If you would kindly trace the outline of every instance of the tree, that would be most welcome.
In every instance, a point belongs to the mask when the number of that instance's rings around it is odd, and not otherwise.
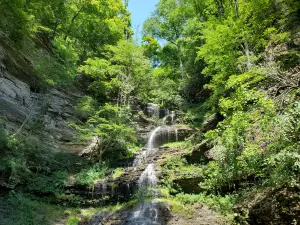
[[[130,105],[133,97],[137,97],[141,101],[147,101],[147,94],[151,87],[151,69],[149,61],[144,55],[143,49],[132,42],[124,40],[120,40],[117,45],[107,45],[105,48],[105,59],[96,58],[88,59],[85,65],[80,68],[79,71],[84,73],[93,77],[94,81],[90,87],[98,98],[105,97],[105,96],[111,101],[121,107],[125,107]]]
[[[192,5],[186,1],[182,0],[178,1],[174,0],[160,0],[155,11],[153,14],[144,24],[143,31],[144,29],[144,35],[148,36],[152,36],[161,40],[166,40],[167,42],[165,48],[172,48],[176,49],[175,59],[179,68],[181,77],[182,79],[184,76],[184,64],[183,60],[181,39],[182,37],[182,31],[188,20],[190,18],[194,15],[194,11]],[[164,53],[164,49],[162,49],[162,58],[166,56]]]
[[[106,155],[108,161],[113,161],[120,158],[130,155],[129,150],[135,146],[136,142],[136,138],[134,129],[130,126],[131,124],[129,110],[119,108],[115,105],[110,104],[106,103],[87,121],[86,125],[80,128],[83,134],[89,139],[93,137],[96,137],[97,142],[94,148],[90,154],[92,159],[99,162],[102,161],[104,156]]]

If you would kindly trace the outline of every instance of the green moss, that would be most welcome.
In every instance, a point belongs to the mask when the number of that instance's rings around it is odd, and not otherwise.
[[[160,198],[155,200],[166,203],[169,205],[172,211],[172,212],[180,214],[184,216],[192,216],[193,214],[193,210],[191,206],[185,205],[173,198]]]
[[[67,221],[66,224],[67,225],[78,225],[80,221],[80,218],[74,216],[70,216]]]
[[[186,160],[179,155],[174,155],[176,156],[169,157],[167,161],[163,164],[162,164],[160,168],[162,172],[162,174],[166,174],[162,177],[161,181],[162,185],[168,188],[174,192],[176,192],[176,188],[173,181],[177,179],[184,178],[202,177],[203,175],[203,168],[197,165],[189,165]]]
[[[172,143],[167,143],[162,146],[165,147],[176,148],[174,147],[179,148],[184,146],[187,144],[184,142],[170,142]]]
[[[181,151],[179,152],[187,153],[191,151],[191,147],[192,147],[191,141],[183,141],[181,142],[172,142],[164,144],[162,147],[176,148]],[[166,156],[168,156],[167,154]]]
[[[90,218],[94,215],[94,214],[107,212],[112,214],[118,211],[126,208],[127,209],[132,209],[137,206],[138,202],[136,199],[135,199],[125,203],[118,203],[114,205],[109,205],[105,207],[97,208],[95,208],[81,209],[79,214],[78,212],[77,215],[80,214],[81,217]]]
[[[123,173],[124,175],[124,170],[122,168],[118,168],[116,169],[115,169],[112,176],[114,180],[120,177],[120,175],[121,177]]]

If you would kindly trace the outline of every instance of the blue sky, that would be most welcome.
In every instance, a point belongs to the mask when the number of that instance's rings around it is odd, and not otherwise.
[[[148,18],[155,9],[155,7],[156,3],[160,0],[129,0],[129,4],[128,9],[131,13],[132,23],[132,29],[133,29],[135,33],[135,38],[136,36],[136,32],[138,24],[139,26],[139,32],[143,31],[142,30],[143,25],[144,21]],[[139,39],[141,38],[141,34],[139,34]]]

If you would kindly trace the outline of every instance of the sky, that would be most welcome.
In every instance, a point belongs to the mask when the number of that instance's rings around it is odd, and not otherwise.
[[[137,28],[139,25],[138,31],[139,29],[139,36],[138,34],[139,41],[138,39],[139,43],[141,38],[141,33],[144,21],[149,17],[150,17],[152,12],[156,9],[155,8],[156,3],[160,0],[129,0],[128,10],[131,12],[132,24],[132,29],[134,30],[135,36],[136,38],[136,34]]]

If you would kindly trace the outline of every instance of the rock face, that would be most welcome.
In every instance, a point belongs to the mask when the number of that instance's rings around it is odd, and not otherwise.
[[[37,136],[46,146],[55,151],[60,150],[72,150],[76,151],[83,146],[67,145],[65,144],[75,140],[73,137],[76,133],[75,129],[68,125],[71,122],[80,122],[76,115],[74,108],[82,94],[78,92],[69,93],[56,89],[47,89],[39,87],[31,80],[33,76],[29,74],[29,69],[22,73],[21,66],[17,62],[23,61],[22,68],[26,67],[24,58],[17,59],[11,57],[10,53],[15,50],[8,47],[3,48],[5,43],[0,42],[0,124],[0,128],[8,131],[11,133],[17,133],[24,136]],[[17,70],[22,78],[17,77],[7,68],[7,64],[14,64],[9,66]],[[13,55],[21,54],[17,52]],[[23,78],[27,76],[28,80]]]
[[[184,156],[184,157],[190,165],[191,164],[196,164],[208,162],[210,159],[209,152],[209,148],[206,141],[204,141],[199,144],[193,147],[193,148],[190,154]]]
[[[214,114],[212,115],[205,121],[204,122],[201,130],[204,134],[205,133],[208,131],[215,129],[217,127],[218,123],[224,119],[222,115],[218,114]]]
[[[204,190],[200,188],[199,183],[203,181],[203,178],[201,177],[193,177],[189,178],[186,178],[176,179],[173,181],[175,185],[176,185],[180,188],[182,192],[189,194],[199,194],[199,193]]]
[[[296,188],[283,188],[277,189],[266,194],[263,199],[259,201],[252,206],[249,211],[249,215],[250,223],[254,225],[271,224],[278,225],[299,224],[300,220],[300,204],[299,206],[300,198],[300,194],[299,196],[300,191],[298,187]]]
[[[169,114],[169,113],[168,109],[164,108],[152,103],[149,103],[145,105],[143,111],[145,115],[149,117],[153,117],[162,118],[168,114]]]
[[[155,222],[154,218],[150,221],[145,220],[141,221],[136,221],[132,223],[127,219],[133,216],[130,212],[132,210],[128,207],[123,209],[115,213],[100,213],[93,216],[89,222],[84,221],[84,220],[79,223],[79,225],[141,225],[195,225],[226,225],[230,223],[227,220],[227,219],[207,207],[200,204],[196,206],[185,215],[184,213],[178,213],[172,212],[171,208],[166,203],[162,202],[157,203],[157,219]]]
[[[168,205],[164,203],[160,202],[155,202],[157,211],[155,212],[151,211],[150,209],[145,211],[145,214],[149,214],[148,217],[152,219],[150,220],[133,220],[134,215],[132,213],[130,208],[128,207],[119,211],[115,213],[101,213],[94,215],[88,223],[83,222],[79,224],[82,225],[105,225],[142,225],[140,224],[149,225],[159,225],[168,224],[168,222],[171,218],[172,217],[170,209]]]
[[[267,224],[278,225],[282,225],[299,224],[300,220],[300,209],[299,205],[300,199],[300,192],[299,185],[295,187],[279,187],[265,190],[262,192],[254,192],[240,202],[235,205],[233,209],[236,214],[235,220],[240,224],[263,225]]]

